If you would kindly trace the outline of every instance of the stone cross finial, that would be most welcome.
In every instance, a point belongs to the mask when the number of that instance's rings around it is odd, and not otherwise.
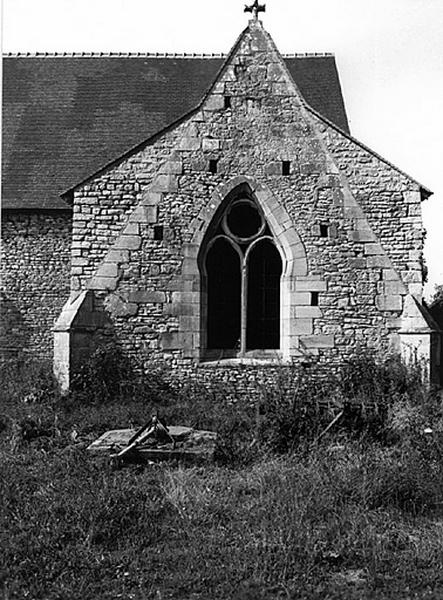
[[[244,12],[251,12],[253,15],[254,20],[258,20],[258,13],[261,12],[265,12],[266,10],[266,5],[264,4],[259,4],[258,0],[255,0],[253,4],[250,6],[245,5]]]

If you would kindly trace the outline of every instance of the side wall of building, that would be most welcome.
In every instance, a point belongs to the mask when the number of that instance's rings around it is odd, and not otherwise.
[[[52,328],[69,294],[70,253],[72,220],[70,212],[30,212],[4,211],[2,215],[1,295],[0,302],[0,359],[10,358],[25,355],[48,359],[52,358],[53,348],[53,337]]]

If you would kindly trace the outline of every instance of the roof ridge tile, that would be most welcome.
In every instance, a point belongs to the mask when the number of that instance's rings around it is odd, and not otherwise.
[[[3,58],[57,58],[62,57],[75,58],[116,57],[120,58],[125,57],[168,58],[227,58],[227,53],[216,53],[162,52],[140,52],[130,51],[126,52],[110,51],[77,51],[73,52],[61,51],[49,52],[45,51],[23,52],[20,51],[16,52],[3,52]],[[327,52],[304,52],[299,53],[286,53],[282,54],[282,58],[310,58],[333,57],[335,53]]]
[[[81,52],[3,52],[3,58],[67,58],[74,58],[109,57],[113,58],[132,57],[155,58],[227,58],[227,53],[197,53],[157,52],[116,52],[112,51],[108,52],[99,51]]]

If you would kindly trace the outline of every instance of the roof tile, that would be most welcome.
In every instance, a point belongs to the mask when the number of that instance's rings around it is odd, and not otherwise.
[[[3,167],[2,198],[3,208],[66,209],[67,205],[59,196],[90,174],[150,137],[195,107],[216,76],[224,61],[223,57],[156,57],[142,56],[96,57],[61,56],[43,57],[6,57],[3,62]],[[307,102],[325,117],[348,133],[348,125],[335,60],[332,55],[308,56],[285,57],[287,66]]]

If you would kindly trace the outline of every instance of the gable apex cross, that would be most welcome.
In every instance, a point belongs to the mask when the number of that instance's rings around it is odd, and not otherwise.
[[[254,20],[258,20],[258,13],[261,12],[265,12],[266,10],[266,4],[259,4],[258,0],[255,0],[253,4],[251,6],[245,5],[244,12],[251,12],[253,15]]]

